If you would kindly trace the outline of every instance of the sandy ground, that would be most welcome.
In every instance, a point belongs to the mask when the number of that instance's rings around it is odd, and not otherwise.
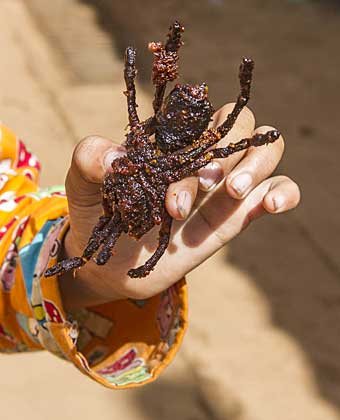
[[[182,350],[176,361],[156,384],[136,391],[117,393],[103,389],[83,378],[71,367],[47,354],[24,355],[0,358],[0,399],[5,418],[14,419],[25,417],[72,418],[91,419],[95,416],[101,419],[124,417],[132,420],[147,419],[301,420],[334,420],[340,418],[340,282],[339,243],[340,224],[337,216],[340,200],[338,181],[340,174],[338,158],[340,132],[338,122],[340,11],[336,2],[305,2],[257,0],[232,1],[165,1],[161,2],[128,0],[123,2],[62,0],[47,5],[43,0],[0,0],[0,14],[2,22],[0,81],[0,118],[21,133],[41,157],[45,168],[42,179],[43,185],[62,182],[74,144],[84,135],[96,133],[121,139],[126,119],[121,72],[123,48],[129,44],[137,45],[140,71],[139,102],[146,115],[150,102],[149,66],[150,58],[145,49],[147,41],[161,38],[172,17],[180,17],[186,25],[186,44],[182,54],[182,80],[189,82],[208,81],[210,93],[216,107],[231,100],[237,92],[237,68],[241,55],[252,55],[256,61],[256,78],[252,106],[260,124],[273,124],[282,130],[287,140],[287,152],[278,172],[291,174],[302,186],[303,202],[299,209],[291,214],[258,222],[189,277],[191,306],[190,327]]]

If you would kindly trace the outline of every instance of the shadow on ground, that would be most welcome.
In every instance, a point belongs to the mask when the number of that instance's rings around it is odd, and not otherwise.
[[[190,372],[186,371],[187,375],[183,375],[184,368],[181,375],[176,375],[176,379],[170,378],[166,379],[163,377],[155,383],[136,390],[133,397],[138,409],[139,407],[147,419],[151,419],[174,420],[172,419],[185,420],[239,420],[244,419],[241,404],[231,395],[223,395],[223,408],[219,410],[216,406],[207,401],[207,397],[206,393],[201,393],[200,389],[197,385],[197,379]],[[216,391],[212,391],[215,400],[216,398]],[[216,384],[210,384],[213,390]]]
[[[339,180],[340,128],[338,122],[340,81],[339,77],[340,59],[339,51],[340,25],[339,2],[279,1],[262,0],[237,2],[218,0],[187,2],[168,0],[157,4],[151,0],[145,0],[142,8],[137,0],[127,0],[120,2],[97,0],[98,19],[112,32],[114,41],[122,54],[126,45],[132,44],[138,48],[139,76],[145,84],[146,89],[152,91],[149,81],[151,57],[146,51],[147,42],[164,38],[165,29],[174,18],[180,18],[186,26],[185,45],[181,54],[181,76],[185,82],[208,82],[210,95],[216,107],[233,100],[237,92],[237,69],[242,55],[250,55],[256,60],[256,70],[253,100],[251,104],[260,125],[268,123],[282,129],[287,141],[287,152],[278,172],[287,173],[301,185],[303,201],[299,209],[290,215],[259,222],[231,244],[228,260],[247,270],[272,305],[273,322],[293,337],[303,350],[314,371],[316,382],[323,397],[340,408],[340,265],[339,250],[340,222],[338,216],[340,204]],[[158,390],[149,388],[140,395],[144,402],[160,404],[169,392],[176,392],[176,399],[193,391],[178,384],[163,384]]]

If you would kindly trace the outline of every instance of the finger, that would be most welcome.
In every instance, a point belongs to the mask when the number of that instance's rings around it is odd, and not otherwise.
[[[213,188],[235,165],[242,157],[243,152],[234,155],[227,159],[219,160],[215,160],[199,171],[199,185],[196,177],[187,178],[171,185],[168,190],[166,198],[166,204],[167,210],[172,217],[178,220],[182,220],[186,218],[190,212],[197,195],[198,184],[202,191],[207,191]],[[222,147],[231,142],[235,142],[243,138],[251,136],[255,126],[255,119],[253,114],[248,108],[244,108],[237,120],[236,125],[226,137],[219,142],[217,147]],[[235,105],[231,103],[224,106],[214,114],[210,127],[216,127],[223,123]],[[181,204],[184,201],[186,204],[184,208]]]
[[[281,159],[284,151],[284,141],[281,135],[280,138],[275,142],[264,147],[253,147],[247,150],[245,155],[241,161],[235,166],[226,179],[226,188],[229,195],[236,199],[243,199],[253,189],[273,173]],[[263,126],[255,130],[254,134],[263,134],[274,129],[274,128],[267,126]]]
[[[252,221],[266,214],[277,214],[285,212],[295,208],[298,204],[301,196],[299,186],[292,180],[285,176],[275,176],[277,177],[270,178],[264,181],[257,187],[245,198],[244,202],[247,209],[243,227],[245,227]]]
[[[245,152],[239,152],[225,159],[216,159],[198,172],[199,176],[199,188],[203,191],[209,191],[227,175],[242,158]],[[245,107],[240,114],[236,121],[235,125],[225,138],[222,139],[215,147],[224,147],[231,142],[236,142],[240,140],[251,136],[255,127],[255,119],[254,115],[249,108]],[[211,128],[216,128],[224,122],[234,107],[234,103],[226,104],[215,113],[211,124]]]
[[[82,205],[87,206],[93,202],[98,201],[97,195],[100,194],[100,185],[106,172],[110,170],[111,163],[114,159],[123,155],[126,153],[124,147],[114,143],[110,140],[97,136],[89,136],[82,140],[76,147],[73,154],[71,164],[66,181],[66,186],[68,197],[72,200],[73,196],[77,197],[78,201],[81,196]]]
[[[192,208],[194,202],[196,198],[198,187],[198,181],[197,177],[189,177],[177,182],[170,185],[167,191],[166,198],[166,208],[171,217],[177,220],[182,220],[186,219],[190,212]]]
[[[267,213],[270,205],[267,201],[271,202],[274,197],[284,197],[284,204],[280,211],[286,211],[293,208],[298,204],[300,196],[299,190],[296,184],[288,178],[283,176],[277,176],[263,182],[257,187],[243,200],[234,200],[226,196],[223,184],[219,192],[219,187],[212,193],[215,197],[206,201],[190,219],[184,224],[175,224],[173,231],[172,240],[174,251],[167,253],[166,258],[162,258],[159,262],[158,269],[152,272],[141,286],[139,281],[136,287],[143,293],[142,286],[144,291],[146,286],[150,286],[153,295],[159,292],[154,289],[159,287],[164,289],[176,279],[185,275],[212,255],[245,228],[250,221]],[[172,272],[170,276],[156,274]]]
[[[189,214],[196,198],[198,186],[198,181],[196,177],[191,177],[182,180],[171,185],[168,190],[166,197],[166,206],[167,210],[172,217],[178,220],[184,220]],[[204,168],[199,171],[199,186],[202,191],[208,191],[214,187],[234,166],[242,157],[242,153],[237,153],[228,159],[216,160],[212,162]],[[218,147],[223,146],[231,142],[235,142],[245,137],[249,137],[253,131],[255,126],[255,119],[253,113],[246,107],[241,113],[233,130],[223,139],[219,142]],[[210,127],[217,127],[224,122],[230,112],[231,112],[235,104],[227,104],[214,114]],[[181,205],[185,202],[185,206]]]
[[[277,177],[279,178],[276,182],[271,184],[271,187],[268,192],[265,196],[263,200],[263,209],[269,213],[275,214],[284,212],[292,209],[296,207],[300,201],[301,195],[300,190],[297,184],[293,181],[288,178],[284,177]]]
[[[205,238],[209,237],[210,241],[206,243],[209,255],[229,241],[238,234],[255,219],[267,213],[281,213],[296,207],[300,199],[300,192],[298,186],[290,179],[284,176],[277,176],[265,180],[250,192],[244,200],[238,200],[232,199],[225,194],[224,186],[220,185],[212,194],[210,198],[203,203],[198,209],[198,213],[202,219],[190,219],[187,229],[190,236],[196,238],[194,242],[205,241]]]

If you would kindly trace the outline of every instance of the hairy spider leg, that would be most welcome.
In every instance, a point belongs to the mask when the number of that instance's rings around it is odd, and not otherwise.
[[[100,246],[109,235],[111,235],[117,224],[117,222],[120,222],[120,218],[108,216],[101,216],[99,220],[93,229],[87,245],[81,257],[75,257],[63,260],[59,262],[45,271],[45,277],[49,277],[55,275],[60,275],[66,272],[78,269],[85,265],[87,261],[91,259],[91,258],[99,248]]]
[[[89,255],[92,255],[92,248],[99,233],[111,218],[112,217],[101,216],[99,220],[94,228],[91,236],[88,242],[88,244],[84,252],[82,257],[75,257],[68,259],[63,260],[59,262],[45,271],[45,277],[49,277],[53,275],[60,275],[68,271],[74,270],[79,268],[83,266],[87,261],[90,258]]]
[[[104,239],[104,228],[108,235],[110,231],[110,225],[111,217],[101,216],[99,220],[93,229],[92,233],[88,241],[88,243],[84,251],[83,250],[82,258],[88,261],[94,254],[98,249],[100,245]]]
[[[236,143],[230,143],[227,147],[223,148],[218,148],[213,150],[205,155],[206,157],[210,153],[212,154],[212,158],[217,158],[215,159],[223,158],[227,157],[232,154],[252,147],[258,147],[266,145],[273,143],[278,140],[281,135],[278,130],[271,130],[264,134],[256,134],[252,137],[243,139]]]
[[[252,137],[243,139],[236,143],[231,143],[225,147],[212,150],[207,152],[193,161],[180,168],[173,174],[169,171],[167,175],[168,182],[173,182],[178,181],[195,173],[196,171],[205,166],[213,159],[226,158],[234,153],[247,149],[252,146],[256,147],[275,142],[280,136],[280,132],[275,129],[264,134],[256,134]]]
[[[108,237],[112,235],[116,227],[121,224],[121,219],[120,215],[117,211],[113,217],[101,216],[98,222],[94,228],[86,246],[85,250],[83,251],[82,258],[87,261],[90,260],[99,248]]]
[[[138,175],[140,184],[142,187],[144,191],[152,200],[151,213],[154,223],[157,225],[161,224],[162,218],[162,210],[163,206],[159,194],[155,188],[153,187],[152,183],[146,176],[146,175],[141,172]]]
[[[159,167],[163,170],[172,169],[176,169],[176,167],[180,167],[187,163],[191,162],[198,157],[208,149],[215,144],[221,139],[220,135],[214,129],[207,129],[202,135],[199,140],[195,142],[197,144],[184,151],[182,150],[157,158],[153,161],[149,162],[151,166]]]
[[[174,25],[170,26],[168,36],[165,47],[166,52],[177,52],[182,45],[183,43],[181,39],[182,33],[184,32],[184,28],[180,23],[180,22],[176,20],[173,24]]]
[[[131,128],[135,127],[139,122],[139,118],[137,112],[136,94],[136,90],[134,81],[137,73],[135,65],[136,57],[136,50],[132,47],[128,47],[125,52],[125,56],[124,77],[127,90],[123,93],[126,95],[127,99],[128,110],[129,124]]]
[[[181,35],[185,28],[176,20],[173,25],[169,29],[168,37],[165,46],[160,42],[151,42],[149,45],[149,50],[153,52],[155,58],[153,68],[153,82],[156,87],[153,103],[154,115],[155,116],[161,107],[163,102],[166,86],[168,81],[174,81],[178,75],[178,68],[177,64],[178,60],[178,51],[182,44]]]
[[[65,272],[72,271],[81,267],[86,264],[86,260],[84,260],[80,257],[74,257],[72,258],[63,260],[59,262],[45,271],[44,276],[48,277],[56,275],[61,275],[65,273]]]
[[[225,137],[235,124],[237,118],[243,109],[247,104],[250,98],[250,91],[252,79],[252,75],[254,67],[254,61],[249,58],[243,58],[239,71],[239,76],[241,91],[237,99],[236,103],[232,112],[228,115],[226,119],[217,129],[221,136],[221,138]]]
[[[118,223],[118,224],[115,223],[113,228],[110,234],[106,239],[102,245],[101,250],[100,250],[95,258],[95,261],[97,265],[105,265],[112,255],[112,250],[123,231],[123,227],[122,223]]]
[[[169,244],[171,228],[172,224],[172,219],[170,215],[166,211],[159,233],[159,241],[158,246],[156,250],[152,256],[145,262],[145,264],[134,269],[130,269],[127,274],[132,278],[141,278],[147,276],[155,267],[157,263],[164,253],[167,248]]]

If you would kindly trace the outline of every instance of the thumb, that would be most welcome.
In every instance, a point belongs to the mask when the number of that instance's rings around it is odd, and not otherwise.
[[[111,170],[111,161],[126,154],[126,150],[123,146],[119,145],[108,139],[97,136],[89,136],[80,141],[76,147],[73,153],[71,165],[66,180],[66,190],[69,201],[76,200],[78,205],[85,206],[90,206],[98,203],[100,195],[100,184],[102,183],[105,173]]]

